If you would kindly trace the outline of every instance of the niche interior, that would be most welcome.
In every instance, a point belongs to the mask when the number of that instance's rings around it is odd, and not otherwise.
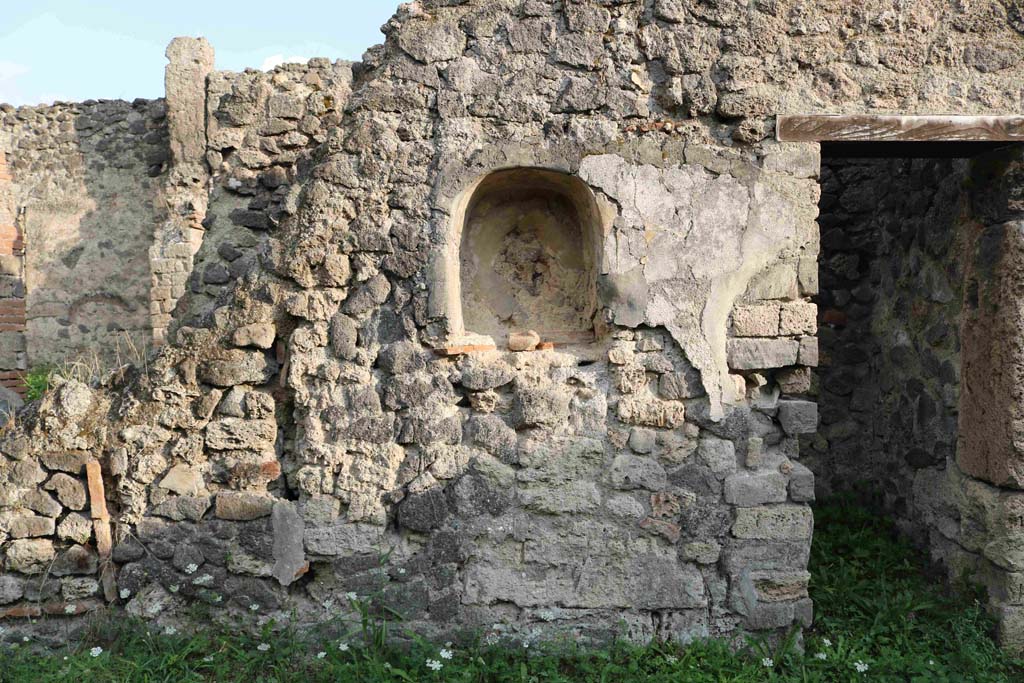
[[[519,168],[494,172],[483,179],[472,191],[463,213],[459,257],[459,276],[463,334],[488,336],[501,346],[510,333],[537,331],[543,341],[559,344],[585,343],[594,340],[594,318],[598,308],[596,280],[600,250],[601,221],[594,195],[586,184],[571,175],[543,169]]]

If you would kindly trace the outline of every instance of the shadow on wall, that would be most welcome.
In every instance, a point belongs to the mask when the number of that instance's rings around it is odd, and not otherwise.
[[[6,115],[0,122],[12,127],[13,148],[10,158],[16,204],[20,209],[21,228],[25,236],[26,342],[29,367],[79,360],[102,367],[125,361],[149,345],[152,335],[150,303],[151,280],[150,249],[162,218],[158,192],[168,156],[163,100],[134,102],[106,101],[21,109]]]
[[[802,450],[817,478],[820,496],[856,489],[896,515],[907,532],[922,523],[921,501],[915,501],[915,482],[939,475],[955,452],[960,381],[960,314],[963,295],[964,255],[972,221],[966,187],[970,163],[964,159],[825,159],[822,168],[819,337],[822,354],[818,385],[821,424],[818,435],[805,441]]]

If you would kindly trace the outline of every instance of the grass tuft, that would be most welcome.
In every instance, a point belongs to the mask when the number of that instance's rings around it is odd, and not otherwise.
[[[28,371],[23,377],[23,381],[27,389],[25,400],[30,402],[39,400],[50,388],[52,379],[56,371],[56,367],[48,364],[35,367]]]

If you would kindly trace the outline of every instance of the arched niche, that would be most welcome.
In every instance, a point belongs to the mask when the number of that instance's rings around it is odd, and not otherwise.
[[[460,195],[453,209],[454,230],[446,259],[446,309],[452,336],[458,339],[489,338],[501,348],[510,333],[536,330],[543,340],[560,344],[583,343],[594,340],[594,317],[598,310],[597,279],[601,258],[603,228],[600,210],[591,189],[576,177],[556,171],[533,168],[516,168],[492,172]]]

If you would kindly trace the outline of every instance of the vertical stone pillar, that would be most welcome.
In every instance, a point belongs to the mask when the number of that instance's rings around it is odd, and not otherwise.
[[[3,146],[4,140],[0,137],[0,387],[13,391],[23,398],[25,389],[22,377],[27,368],[27,359],[25,335],[26,315],[24,275],[24,239],[18,223],[12,188],[13,178],[7,164]],[[0,402],[7,403],[0,395]]]
[[[961,544],[982,555],[987,568],[991,604],[1000,619],[1000,644],[1014,651],[1024,651],[1024,153],[1019,150],[995,152],[974,160],[972,207],[978,222],[968,256],[961,333],[962,370],[957,465],[966,478],[960,483]]]
[[[207,78],[214,68],[214,51],[207,39],[180,37],[172,40],[165,53],[169,61],[165,71],[165,87],[171,164],[163,187],[163,200],[166,204],[167,219],[158,226],[150,256],[152,277],[150,303],[154,342],[158,346],[165,342],[172,312],[177,301],[184,293],[194,256],[202,242],[208,198],[209,171],[205,159],[207,143],[206,130]]]

